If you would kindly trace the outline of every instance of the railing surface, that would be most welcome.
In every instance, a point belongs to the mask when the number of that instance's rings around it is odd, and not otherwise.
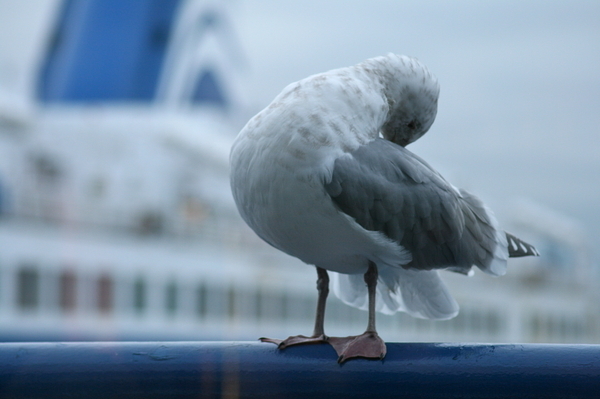
[[[264,343],[230,342],[132,342],[90,343],[0,343],[0,398],[7,398],[312,398],[508,398],[600,398],[600,345],[491,345],[412,343],[388,343],[388,353],[384,361],[359,359],[337,364],[335,351],[326,344],[291,347],[279,352],[274,345]]]

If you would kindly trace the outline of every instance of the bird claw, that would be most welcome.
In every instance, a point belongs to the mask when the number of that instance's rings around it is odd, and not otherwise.
[[[321,335],[309,337],[303,336],[304,335],[291,336],[284,340],[261,337],[259,341],[263,342],[275,343],[278,347],[278,349],[284,349],[290,346],[300,345],[304,344],[327,343],[329,338],[322,334]]]
[[[331,346],[335,349],[339,357],[338,359],[338,363],[342,363],[350,359],[359,357],[373,359],[383,359],[387,352],[385,343],[375,331],[367,331],[361,335],[345,337],[330,337],[328,341]]]

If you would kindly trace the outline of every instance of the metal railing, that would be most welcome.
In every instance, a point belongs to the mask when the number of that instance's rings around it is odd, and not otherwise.
[[[0,398],[7,398],[312,398],[508,398],[600,398],[600,345],[517,345],[406,343],[389,343],[385,360],[354,359],[339,365],[333,348],[324,344],[293,347],[280,351],[270,344],[239,342],[90,342],[86,343],[0,343]]]

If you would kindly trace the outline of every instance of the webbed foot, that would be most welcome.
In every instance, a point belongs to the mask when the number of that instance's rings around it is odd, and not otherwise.
[[[304,335],[291,336],[284,340],[260,337],[260,342],[267,342],[276,344],[278,347],[278,349],[283,349],[290,346],[306,344],[327,343],[330,338],[322,334],[321,335],[309,337],[303,336]]]
[[[361,335],[345,337],[330,337],[328,343],[333,346],[339,356],[338,363],[342,363],[349,359],[359,357],[373,359],[383,359],[385,356],[387,351],[385,343],[375,331],[367,331]]]

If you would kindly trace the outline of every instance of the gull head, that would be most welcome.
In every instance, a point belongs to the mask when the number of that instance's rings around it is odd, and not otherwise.
[[[437,104],[439,92],[439,85],[437,80],[424,65],[414,58],[392,54],[382,57],[378,57],[365,62],[371,70],[375,72],[381,82],[384,94],[388,103],[388,112],[384,123],[381,128],[381,132],[384,138],[404,147],[415,141],[427,132],[433,123],[437,112]]]

